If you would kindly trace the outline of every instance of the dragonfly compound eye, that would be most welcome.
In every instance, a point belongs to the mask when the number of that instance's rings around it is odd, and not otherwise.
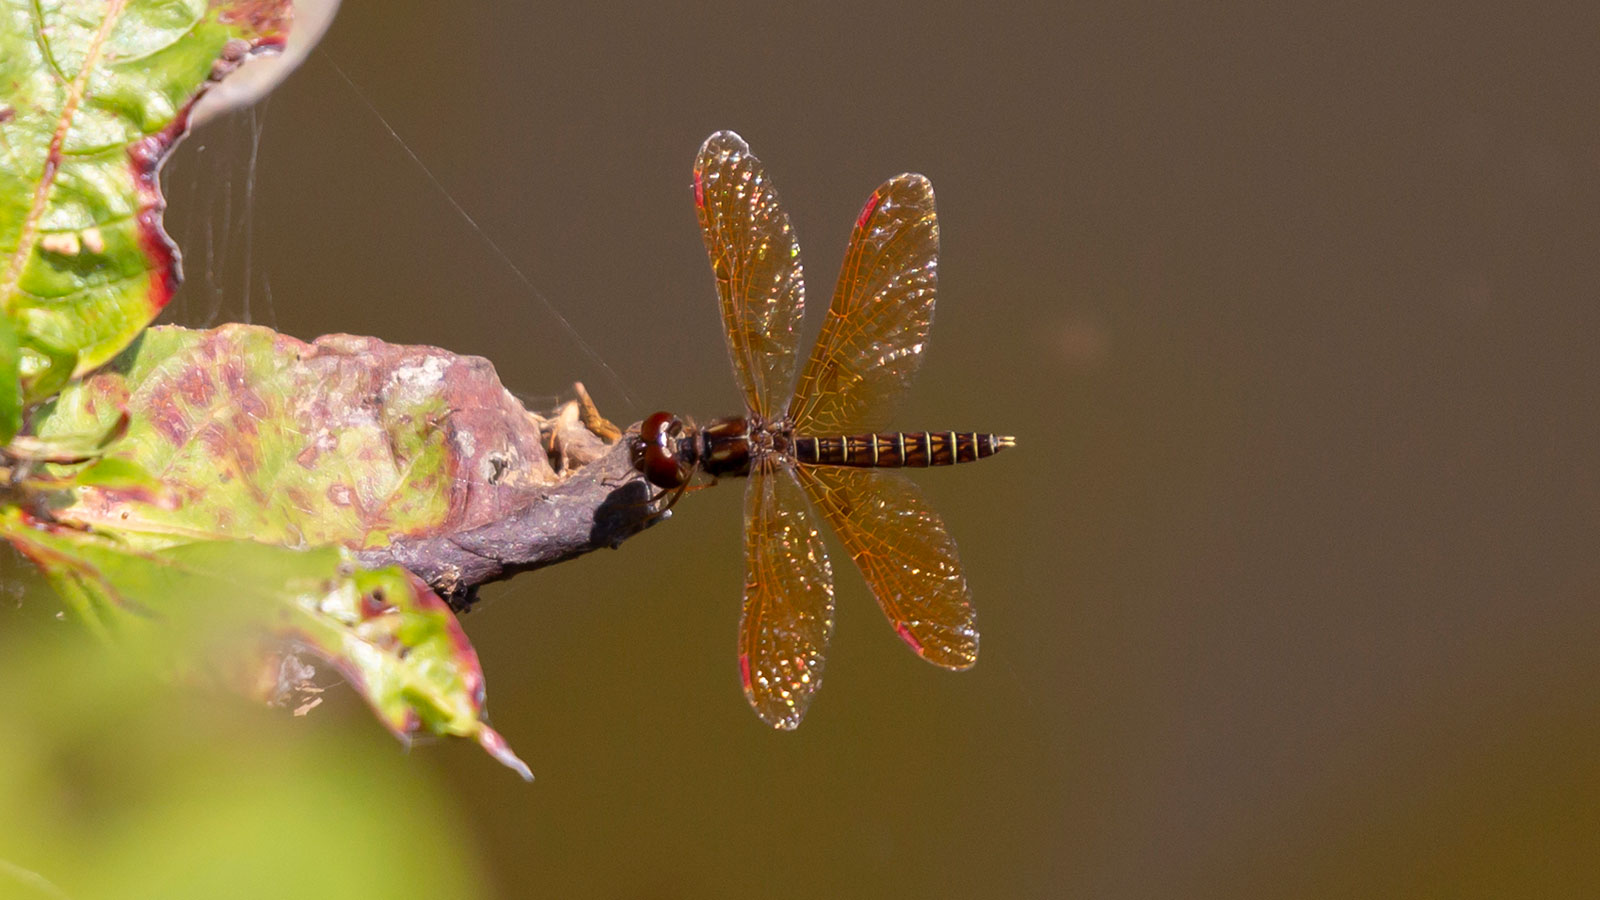
[[[648,417],[641,425],[639,435],[632,452],[633,464],[652,485],[668,490],[680,487],[688,481],[692,469],[680,457],[678,450],[679,437],[683,431],[682,421],[668,412],[657,412]]]

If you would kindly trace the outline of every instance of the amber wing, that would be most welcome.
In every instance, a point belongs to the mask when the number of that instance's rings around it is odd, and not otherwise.
[[[739,134],[723,130],[705,140],[694,165],[695,206],[708,254],[715,275],[725,333],[732,364],[748,410],[770,420],[793,386],[799,325],[803,314],[804,296],[799,248],[790,221],[762,164]]]
[[[897,398],[906,391],[918,367],[932,322],[937,292],[938,227],[932,185],[923,175],[903,174],[887,181],[870,196],[855,225],[827,319],[788,410],[797,431],[814,435],[880,430],[887,426]]]
[[[970,594],[953,541],[939,516],[926,504],[915,484],[897,472],[820,466],[796,466],[802,483],[818,510],[832,524],[897,633],[924,659],[946,668],[967,669],[977,661],[979,639]]]
[[[792,469],[769,457],[752,470],[746,489],[746,572],[743,610],[739,627],[739,657],[744,693],[757,714],[776,729],[791,730],[798,726],[821,682],[824,657],[833,626],[833,590],[830,564]]]

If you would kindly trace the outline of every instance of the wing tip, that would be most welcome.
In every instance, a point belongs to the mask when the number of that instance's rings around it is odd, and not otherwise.
[[[752,691],[746,690],[746,697],[753,711],[763,722],[776,731],[790,732],[797,729],[805,715],[805,705],[782,705],[775,708],[756,696]]]
[[[934,644],[928,644],[917,637],[912,630],[912,623],[898,621],[894,626],[898,635],[921,658],[933,664],[952,671],[965,671],[974,667],[978,658],[980,637],[977,630],[969,627],[961,629],[956,640],[947,640]]]
[[[760,719],[775,730],[782,731],[793,731],[798,727],[805,714],[808,697],[799,698],[801,702],[783,704],[775,708],[768,702],[771,698],[758,697],[752,680],[749,655],[742,652],[739,656],[740,675],[743,691],[751,708]]]
[[[762,719],[776,731],[787,732],[791,732],[797,729],[802,719],[802,715],[798,713],[774,718],[769,718],[763,715]]]
[[[730,151],[748,153],[750,149],[748,144],[736,131],[724,129],[716,131],[706,138],[698,154],[703,158],[709,154],[715,154]]]
[[[925,197],[927,201],[932,202],[934,198],[934,189],[930,178],[920,173],[907,172],[895,176],[885,181],[878,189],[880,193],[887,193],[893,191],[897,193],[909,192],[920,197]]]

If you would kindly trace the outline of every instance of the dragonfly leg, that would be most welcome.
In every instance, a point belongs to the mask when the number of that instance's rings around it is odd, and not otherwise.
[[[705,483],[694,484],[687,482],[675,488],[663,489],[647,500],[647,504],[653,505],[661,501],[664,496],[667,500],[665,506],[655,512],[655,516],[664,517],[685,494],[712,487],[717,483],[717,479],[713,476],[710,481]]]

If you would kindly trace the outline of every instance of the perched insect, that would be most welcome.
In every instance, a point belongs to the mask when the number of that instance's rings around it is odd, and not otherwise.
[[[716,281],[730,359],[745,400],[746,415],[716,420],[701,428],[666,411],[648,416],[631,448],[635,467],[674,503],[698,470],[710,476],[747,476],[744,603],[739,630],[739,664],[745,694],[758,716],[777,729],[795,729],[819,686],[833,623],[832,571],[806,499],[836,530],[899,636],[925,659],[948,669],[967,669],[976,662],[979,641],[968,589],[951,537],[910,480],[885,468],[940,466],[981,459],[1013,445],[1013,437],[971,432],[884,432],[893,403],[905,392],[921,360],[936,301],[938,229],[931,183],[921,175],[903,173],[874,190],[856,221],[827,320],[796,388],[794,363],[804,302],[800,250],[786,214],[761,163],[737,134],[725,130],[706,139],[694,166],[694,201]]]

